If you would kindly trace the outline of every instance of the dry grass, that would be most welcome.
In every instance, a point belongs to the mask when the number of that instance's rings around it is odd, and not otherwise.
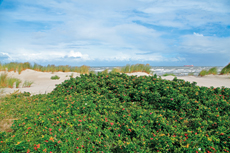
[[[84,65],[80,67],[72,67],[68,65],[62,65],[58,66],[52,65],[42,66],[38,64],[34,63],[33,67],[29,62],[22,63],[13,62],[6,64],[1,64],[0,62],[0,71],[5,71],[6,69],[9,73],[10,71],[19,72],[17,73],[21,74],[21,72],[27,69],[31,69],[36,71],[45,72],[53,72],[51,73],[58,72],[77,72],[83,74],[88,74],[89,72],[89,68],[91,67]]]
[[[21,86],[24,87],[30,87],[33,83],[33,81],[24,81],[23,85]]]
[[[127,73],[140,72],[144,72],[148,74],[151,74],[151,70],[150,72],[151,66],[149,64],[143,65],[145,64],[139,64],[131,65],[127,64],[127,65],[121,68],[121,72],[123,73]]]
[[[20,83],[21,83],[21,80],[17,78],[8,77],[7,74],[8,73],[2,73],[0,76],[0,88],[9,87],[9,88],[13,88],[14,84],[16,85],[16,88],[18,88]]]

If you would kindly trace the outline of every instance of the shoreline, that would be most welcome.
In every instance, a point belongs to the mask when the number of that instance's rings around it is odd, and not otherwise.
[[[68,79],[70,79],[70,75],[73,74],[73,78],[78,77],[80,77],[80,73],[74,72],[53,72],[55,73],[49,72],[42,72],[28,69],[23,71],[20,75],[16,72],[7,72],[9,78],[10,77],[14,77],[20,79],[22,82],[19,88],[0,88],[4,90],[0,93],[0,96],[2,96],[13,93],[18,90],[20,92],[29,92],[32,94],[30,95],[43,94],[50,93],[56,87],[55,84],[59,84]],[[211,87],[212,86],[215,88],[225,86],[226,88],[230,88],[230,75],[208,75],[203,77],[195,76],[177,76],[176,75],[177,79],[182,79],[186,81],[193,82],[197,82],[197,86]],[[125,73],[129,76],[133,75],[142,76],[150,76],[152,75],[142,72],[137,72],[133,73]],[[22,89],[22,85],[24,81],[33,81],[33,84],[29,87],[23,87]],[[172,80],[176,77],[174,76],[161,76],[162,79],[171,80]],[[52,80],[50,76],[54,76],[57,75],[61,78],[58,80]],[[6,71],[0,71],[0,74],[4,73]]]

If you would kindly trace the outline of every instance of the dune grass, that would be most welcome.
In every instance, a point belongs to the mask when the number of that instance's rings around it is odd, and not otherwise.
[[[27,69],[36,70],[34,71],[49,72],[53,72],[51,73],[58,72],[75,72],[83,74],[88,74],[89,72],[89,68],[91,67],[84,65],[80,67],[72,67],[68,65],[62,65],[58,66],[52,65],[42,66],[36,63],[33,64],[33,66],[28,62],[22,63],[12,62],[10,63],[4,64],[0,64],[0,71],[5,71],[12,72],[10,71],[19,72],[17,73],[21,74],[21,72]]]
[[[75,74],[71,73],[72,74],[68,77],[73,78],[73,75]]]
[[[83,74],[89,74],[89,66],[84,65],[80,67],[72,67],[68,65],[62,65],[58,66],[52,65],[42,66],[36,63],[33,64],[33,66],[28,62],[23,63],[11,62],[12,63],[4,64],[0,64],[0,71],[5,71],[6,69],[9,73],[11,71],[18,72],[20,75],[24,70],[29,69],[37,71],[46,72],[53,72],[51,73],[58,72],[75,72]],[[151,70],[150,72],[151,67],[149,64],[143,65],[145,64],[137,64],[133,65],[127,64],[127,65],[121,68],[115,68],[111,71],[113,72],[126,73],[140,72],[144,72],[150,74],[151,74]]]
[[[167,73],[163,74],[163,76],[177,76],[175,74],[171,73]]]
[[[214,68],[209,69],[208,74],[210,74],[217,75],[218,71],[217,73],[217,67],[212,67]]]
[[[31,86],[33,83],[33,81],[24,81],[23,85],[21,86],[24,87],[31,87]]]
[[[120,73],[129,73],[140,72],[144,72],[148,74],[151,74],[151,66],[149,64],[143,65],[145,64],[137,64],[133,65],[127,64],[127,65],[123,67],[120,69]],[[115,69],[112,71],[119,71],[119,69]]]
[[[204,76],[208,74],[208,71],[206,70],[202,70],[199,74],[199,76]]]
[[[189,71],[188,76],[194,76],[194,72],[190,72]]]
[[[51,76],[52,81],[53,80],[57,80],[61,78],[60,77],[56,75],[55,76]]]
[[[0,87],[7,87],[7,74],[6,73],[2,73],[0,76]]]
[[[17,88],[18,88],[20,83],[21,83],[21,80],[17,78],[9,77],[8,78],[7,73],[2,73],[0,76],[0,87],[2,88],[6,87],[13,88],[15,83],[16,87]]]
[[[0,88],[0,94],[1,96],[4,92],[4,88]]]
[[[230,72],[230,63],[222,69],[220,73],[220,74],[224,75],[222,74],[229,74]]]
[[[115,68],[113,68],[111,72],[112,73],[116,73],[114,72],[121,73],[121,68],[117,67]]]
[[[102,71],[102,74],[108,74],[108,69],[104,69],[106,70]]]
[[[214,68],[210,68],[207,72],[207,70],[202,70],[199,74],[199,76],[203,76],[211,74],[216,75],[218,74],[217,69],[217,67],[212,67]]]

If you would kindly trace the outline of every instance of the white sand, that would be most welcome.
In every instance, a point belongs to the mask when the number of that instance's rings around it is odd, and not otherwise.
[[[54,72],[53,74],[50,72],[40,72],[32,70],[26,69],[28,70],[22,71],[20,75],[18,73],[10,72],[8,73],[8,77],[14,77],[19,79],[23,82],[19,85],[19,88],[4,88],[3,93],[4,94],[13,93],[13,92],[18,90],[23,93],[25,90],[25,92],[29,92],[33,95],[38,94],[42,94],[49,93],[56,87],[55,84],[59,84],[68,79],[70,79],[69,75],[70,76],[73,73],[73,77],[80,77],[80,73],[73,72]],[[25,80],[28,81],[33,81],[33,84],[30,86],[32,87],[26,87],[22,88],[22,84],[23,84]],[[52,80],[51,77],[56,75],[60,77],[60,79],[58,80]],[[0,74],[3,73],[5,72],[0,72]]]
[[[4,88],[2,95],[8,94],[13,92],[19,90],[19,92],[29,92],[33,95],[38,94],[42,94],[49,93],[56,87],[55,84],[59,84],[66,80],[71,78],[69,76],[73,73],[73,77],[80,77],[80,74],[75,72],[55,72],[53,74],[50,72],[40,72],[28,69],[24,71],[19,75],[18,73],[10,72],[8,74],[9,77],[13,77],[18,78],[23,81],[22,82],[19,88]],[[197,82],[197,85],[199,86],[212,87],[210,86],[216,87],[220,87],[224,86],[228,88],[230,88],[230,75],[220,75],[212,76],[214,75],[210,75],[208,76],[201,77],[191,76],[185,76],[177,77],[178,79],[182,79],[186,81],[193,82]],[[31,81],[35,82],[31,85],[31,87],[22,88],[22,84],[25,80],[27,81]],[[127,73],[127,75],[134,75],[141,76],[148,75],[148,74],[141,72],[138,72],[134,73]],[[55,76],[53,75],[57,75],[61,78],[58,80],[51,80],[51,76]],[[167,77],[162,77],[162,79],[173,80],[174,76],[165,76]],[[0,74],[5,72],[2,71],[1,70]]]

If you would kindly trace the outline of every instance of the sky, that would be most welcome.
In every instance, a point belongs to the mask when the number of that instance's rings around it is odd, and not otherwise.
[[[27,0],[0,0],[0,59],[1,63],[18,62],[27,62],[45,65],[49,64],[79,66],[83,65],[92,66],[123,66],[127,64],[149,64],[152,66],[181,66],[185,65],[204,66],[226,66],[230,61],[230,0],[124,0],[41,0],[37,1]]]

